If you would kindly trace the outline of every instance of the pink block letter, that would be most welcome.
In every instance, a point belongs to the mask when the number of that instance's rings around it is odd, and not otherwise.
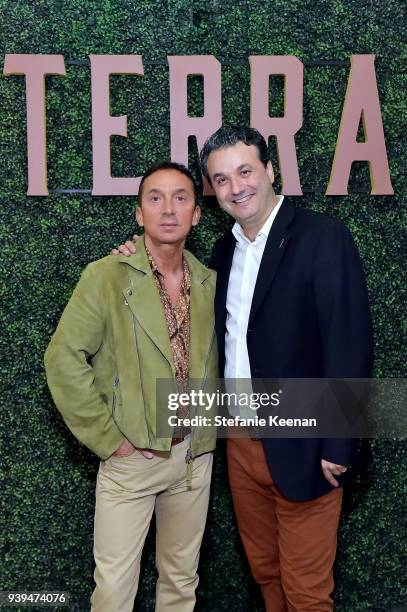
[[[114,117],[110,116],[109,74],[144,74],[141,55],[90,55],[91,69],[92,104],[92,134],[93,156],[93,195],[137,195],[141,177],[111,177],[110,138],[113,135],[127,136],[127,116]]]
[[[384,136],[374,64],[375,55],[352,55],[351,60],[351,67],[333,164],[326,195],[346,195],[351,167],[353,161],[368,161],[369,165],[372,195],[394,195],[391,182]],[[365,142],[357,142],[357,134],[361,116],[363,121],[365,137]]]
[[[302,195],[297,160],[294,136],[302,127],[303,87],[303,64],[299,59],[293,56],[250,56],[249,60],[251,68],[251,126],[259,130],[267,142],[270,135],[277,137],[277,148],[283,187],[282,192],[287,195]],[[269,116],[269,75],[283,75],[285,79],[285,108],[284,117],[274,118]]]
[[[171,160],[188,165],[188,137],[192,135],[196,136],[199,151],[203,146],[205,140],[222,125],[221,86],[221,64],[212,56],[168,56],[170,81],[170,104],[171,146]],[[202,75],[204,80],[204,113],[202,117],[189,117],[187,111],[187,75]],[[204,194],[214,194],[205,179]]]
[[[49,196],[47,184],[46,126],[45,109],[45,76],[49,74],[66,75],[63,55],[10,54],[6,54],[3,72],[5,76],[17,74],[26,76],[27,135],[28,173],[28,188],[27,195],[34,196]]]

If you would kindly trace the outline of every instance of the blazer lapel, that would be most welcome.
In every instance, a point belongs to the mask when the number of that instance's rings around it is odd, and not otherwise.
[[[287,201],[284,201],[271,227],[259,269],[252,301],[249,319],[249,328],[256,315],[272,283],[290,238],[290,234],[288,227],[294,217],[295,211],[295,207]]]
[[[216,327],[218,338],[224,338],[227,311],[226,310],[227,294],[230,274],[232,263],[236,242],[236,239],[231,231],[227,233],[224,256],[217,270],[217,279],[215,301]]]

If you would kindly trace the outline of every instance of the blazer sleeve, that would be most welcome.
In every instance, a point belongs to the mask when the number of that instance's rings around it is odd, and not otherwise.
[[[90,360],[99,350],[103,341],[105,318],[103,310],[103,300],[100,290],[100,280],[94,264],[90,264],[83,273],[65,309],[55,332],[46,351],[44,360],[48,384],[53,398],[67,425],[77,439],[103,459],[107,458],[120,446],[123,436],[113,420],[110,408],[94,385],[95,376]]]
[[[323,349],[324,378],[370,378],[372,372],[373,354],[372,327],[367,288],[361,260],[349,230],[342,223],[334,221],[323,235],[317,250],[314,265],[314,292]],[[354,459],[357,439],[323,439],[322,444],[322,458],[342,465],[351,464]]]

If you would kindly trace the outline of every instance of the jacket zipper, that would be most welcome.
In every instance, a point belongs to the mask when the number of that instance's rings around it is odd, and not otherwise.
[[[115,380],[113,386],[112,408],[112,417],[114,422],[122,435],[136,448],[138,448],[137,447],[120,428],[115,417],[116,407],[116,390],[119,384],[119,379],[118,375],[116,375]]]
[[[146,417],[146,408],[144,388],[142,370],[139,366],[140,375],[140,379],[144,411],[145,415],[145,419],[147,431],[149,448],[152,448],[151,438],[149,426],[148,421]],[[137,355],[139,357],[140,353],[139,350],[137,334],[136,327],[136,323],[134,315],[132,315],[133,321],[133,325]],[[140,360],[139,363],[140,365]]]

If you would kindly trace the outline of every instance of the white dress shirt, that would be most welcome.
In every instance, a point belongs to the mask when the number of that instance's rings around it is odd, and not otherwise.
[[[284,196],[280,196],[279,201],[258,233],[254,241],[250,241],[243,232],[241,226],[237,223],[233,226],[232,231],[237,241],[235,246],[228,286],[226,307],[227,311],[225,345],[225,378],[240,378],[251,379],[251,372],[246,337],[251,305],[259,268],[269,233],[273,222],[283,202]]]

